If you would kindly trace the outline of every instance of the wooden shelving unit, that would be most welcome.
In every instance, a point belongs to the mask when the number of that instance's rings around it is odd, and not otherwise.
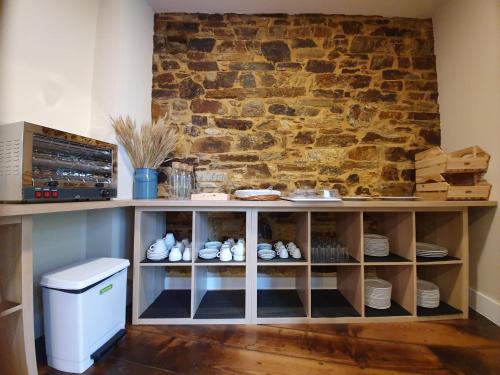
[[[427,320],[467,317],[468,269],[468,236],[467,209],[463,207],[371,207],[297,207],[293,208],[273,207],[197,207],[192,205],[188,208],[136,207],[134,279],[134,324],[294,323],[313,323]],[[145,250],[157,238],[172,230],[168,223],[169,216],[179,217],[179,211],[188,210],[185,227],[191,227],[193,242],[193,262],[144,262]],[[197,254],[207,240],[220,240],[226,237],[245,237],[247,245],[246,262],[199,261]],[[311,238],[331,235],[349,248],[350,260],[345,263],[331,263],[315,262],[311,258]],[[375,275],[392,283],[392,307],[386,310],[377,310],[364,306],[364,279]],[[303,259],[276,259],[264,261],[257,258],[256,246],[259,241],[293,241],[300,247]],[[440,287],[442,303],[438,309],[424,309],[416,307],[416,291],[417,277],[434,282]],[[379,233],[389,237],[391,252],[389,257],[371,259],[363,255],[363,233]],[[416,241],[430,242],[445,246],[450,250],[449,257],[442,259],[416,259]],[[223,224],[224,219],[230,223],[229,228]],[[184,275],[184,281],[179,281],[179,275]]]
[[[30,276],[32,271],[31,234],[31,217],[0,217],[0,237],[2,241],[0,252],[0,372],[7,374],[36,374],[36,361],[34,353],[33,313],[32,307],[33,303],[32,281]]]

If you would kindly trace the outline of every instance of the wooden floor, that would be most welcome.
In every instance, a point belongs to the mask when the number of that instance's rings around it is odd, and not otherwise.
[[[129,326],[127,335],[117,348],[88,370],[85,374],[151,374],[155,375],[176,374],[319,374],[323,375],[332,374],[378,374],[382,375],[401,374],[455,374],[500,375],[500,328],[479,315],[471,311],[471,319],[423,323],[311,325],[217,326]],[[40,374],[63,374],[41,365]]]

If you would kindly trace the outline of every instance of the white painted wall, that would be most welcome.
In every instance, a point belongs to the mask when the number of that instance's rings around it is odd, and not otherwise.
[[[79,134],[114,142],[115,138],[109,122],[109,117],[127,113],[139,122],[149,121],[151,116],[150,108],[151,96],[154,13],[145,0],[3,0],[0,23],[0,124],[24,120]],[[119,158],[118,193],[121,199],[132,198],[132,169],[125,154],[120,150]]]
[[[442,145],[446,152],[477,144],[489,152],[492,156],[487,179],[493,186],[491,199],[500,200],[500,0],[449,0],[437,10],[433,17],[442,133]],[[496,209],[486,210],[473,210],[470,217],[471,227],[470,249],[471,273],[471,306],[500,325],[500,279],[499,275],[500,257],[500,212]]]
[[[1,2],[0,27],[0,124],[23,120],[109,141],[115,141],[108,120],[108,115],[128,114],[140,121],[150,120],[153,13],[147,2],[140,0],[5,0]],[[35,333],[37,337],[43,334],[41,290],[38,285],[41,275],[55,268],[86,258],[100,256],[130,257],[132,218],[128,209],[93,212],[78,212],[69,214],[37,215],[34,219],[34,273]],[[127,165],[124,153],[119,154],[119,197],[131,199],[131,170]]]
[[[45,0],[3,0],[0,23],[0,124],[24,120],[84,135],[89,133],[94,51],[98,5],[99,0],[77,1]]]
[[[151,120],[151,96],[154,14],[145,0],[101,0],[99,10],[99,16],[97,25],[92,96],[92,102],[90,136],[100,139],[115,141],[114,133],[110,125],[109,116],[129,115],[139,123]],[[127,199],[132,197],[132,178],[133,170],[125,153],[120,146],[118,165],[118,198]]]

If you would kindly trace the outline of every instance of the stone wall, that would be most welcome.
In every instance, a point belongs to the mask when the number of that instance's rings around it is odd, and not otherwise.
[[[440,131],[432,24],[430,20],[333,15],[255,15],[157,14],[155,20],[152,111],[155,118],[169,112],[180,136],[176,153],[177,158],[195,164],[200,185],[205,188],[217,186],[232,188],[272,186],[284,190],[299,186],[338,187],[343,194],[379,194],[390,195],[411,194],[413,187],[414,173],[412,160],[414,153],[440,143]]]

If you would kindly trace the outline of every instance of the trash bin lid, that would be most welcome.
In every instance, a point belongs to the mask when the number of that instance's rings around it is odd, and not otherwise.
[[[80,290],[99,282],[116,273],[128,267],[130,264],[129,260],[116,258],[97,258],[95,259],[87,260],[69,265],[58,269],[50,273],[43,275],[40,284],[41,286],[54,289],[73,290]]]

